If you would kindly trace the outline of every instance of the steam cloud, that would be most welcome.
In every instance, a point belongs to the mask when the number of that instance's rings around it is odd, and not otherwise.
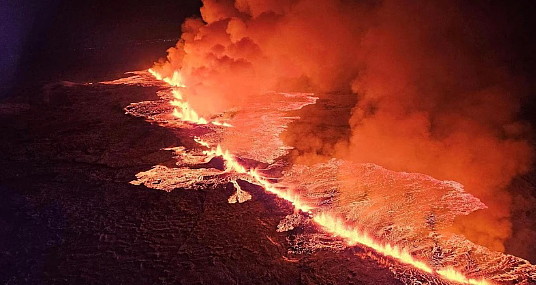
[[[156,69],[170,77],[174,70],[180,69],[187,88],[184,93],[193,108],[204,116],[243,106],[255,95],[274,89],[284,90],[315,91],[328,97],[353,92],[358,99],[349,119],[350,132],[348,136],[330,140],[331,135],[319,129],[304,129],[308,132],[288,134],[306,151],[299,159],[303,162],[324,156],[336,156],[361,162],[372,162],[393,170],[424,173],[439,179],[455,180],[465,185],[466,190],[482,200],[489,208],[456,221],[455,229],[477,243],[502,251],[506,240],[511,236],[512,199],[507,189],[513,178],[528,171],[534,154],[528,141],[529,126],[516,119],[524,92],[524,79],[512,75],[505,64],[507,51],[492,33],[500,28],[477,9],[462,8],[461,1],[438,1],[388,0],[382,1],[316,0],[203,0],[202,19],[189,19],[182,26],[183,34],[176,47],[169,50],[167,60],[157,63]],[[328,120],[341,120],[337,118],[324,118]]]

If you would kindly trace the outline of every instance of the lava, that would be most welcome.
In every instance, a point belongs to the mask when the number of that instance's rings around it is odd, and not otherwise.
[[[218,145],[204,152],[210,160],[211,157],[222,157],[225,163],[225,171],[234,172],[242,174],[246,174],[251,178],[251,182],[260,186],[266,191],[272,193],[281,198],[293,204],[295,208],[304,212],[309,212],[314,208],[301,200],[299,195],[295,194],[286,187],[277,187],[277,185],[270,182],[256,169],[248,169],[240,164],[234,155],[230,154],[227,150],[223,150],[220,145]],[[206,147],[209,143],[197,139],[196,141],[201,145]]]
[[[202,125],[211,123],[218,126],[231,127],[233,126],[225,122],[215,121],[210,121],[205,118],[201,117],[190,105],[184,98],[181,92],[181,88],[186,87],[183,82],[182,77],[179,72],[175,71],[171,77],[163,77],[158,73],[152,69],[149,69],[148,72],[152,75],[158,80],[163,81],[172,86],[171,93],[174,99],[169,102],[174,107],[172,115],[182,121]]]
[[[224,171],[246,175],[249,182],[260,186],[266,191],[274,194],[278,197],[291,203],[297,211],[305,212],[312,217],[312,221],[326,232],[334,236],[342,238],[349,246],[359,245],[368,247],[381,254],[426,273],[435,275],[447,281],[465,284],[490,285],[489,281],[482,279],[475,279],[467,277],[460,271],[452,267],[436,268],[414,257],[409,251],[396,245],[381,242],[364,231],[331,213],[325,211],[321,212],[317,207],[304,201],[293,189],[270,182],[260,171],[254,168],[248,168],[241,164],[235,155],[224,149],[219,144],[213,145],[195,136],[193,140],[206,149],[203,153],[209,161],[212,157],[222,157],[225,167]],[[183,98],[178,88],[186,88],[179,73],[175,71],[172,77],[163,77],[152,69],[148,71],[159,80],[163,81],[172,86],[175,100],[170,103],[176,107],[173,112],[177,118],[189,122],[202,125],[207,124],[208,120],[200,117]],[[237,192],[229,198],[229,203],[242,202],[252,197],[247,192],[243,191],[236,181],[231,181]],[[213,125],[222,125],[220,122]]]

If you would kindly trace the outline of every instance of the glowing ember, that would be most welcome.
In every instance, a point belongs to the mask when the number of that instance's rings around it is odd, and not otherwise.
[[[186,87],[183,83],[182,77],[178,71],[175,71],[171,77],[163,77],[163,76],[152,69],[149,69],[148,72],[152,75],[158,80],[164,81],[165,82],[172,86],[177,87]]]

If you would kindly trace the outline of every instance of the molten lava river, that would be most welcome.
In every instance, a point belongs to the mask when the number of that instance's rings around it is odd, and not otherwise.
[[[291,122],[300,118],[291,116],[289,112],[315,103],[317,99],[313,94],[297,93],[270,93],[263,96],[262,104],[253,99],[246,110],[234,110],[209,118],[202,118],[182,96],[183,85],[178,71],[170,78],[164,78],[152,70],[129,73],[130,77],[101,83],[114,85],[121,84],[158,87],[160,100],[134,103],[125,109],[127,114],[144,118],[150,122],[170,129],[184,140],[183,145],[169,148],[174,154],[176,166],[159,165],[138,174],[131,183],[165,191],[207,189],[220,185],[228,185],[234,187],[234,194],[228,197],[228,203],[246,203],[256,197],[248,190],[256,187],[273,194],[274,199],[282,199],[293,205],[295,212],[282,220],[274,231],[285,232],[300,229],[290,250],[299,255],[321,250],[342,251],[352,247],[362,247],[367,254],[356,254],[354,258],[371,258],[380,265],[390,269],[399,280],[406,284],[536,284],[536,267],[521,258],[489,250],[447,230],[454,218],[486,207],[480,200],[465,192],[461,184],[451,181],[439,181],[427,175],[392,171],[373,164],[358,164],[336,159],[314,165],[292,165],[284,159],[290,148],[283,143],[279,136]]]

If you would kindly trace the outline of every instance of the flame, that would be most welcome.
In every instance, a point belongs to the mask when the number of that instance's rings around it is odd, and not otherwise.
[[[210,122],[214,125],[228,127],[233,127],[233,125],[229,124],[230,123],[215,121]]]
[[[366,246],[373,249],[379,253],[397,260],[402,263],[410,265],[420,270],[430,274],[436,274],[447,280],[464,284],[487,285],[491,284],[483,279],[479,280],[466,277],[459,271],[451,267],[435,270],[424,262],[417,259],[406,250],[395,245],[385,244],[379,242],[365,232],[361,232],[355,227],[346,224],[344,220],[338,218],[334,215],[324,212],[313,215],[313,221],[327,232],[344,239],[348,245],[352,246],[358,244]],[[296,209],[306,212],[312,213],[315,208],[301,201],[299,195],[295,194],[290,191],[286,191],[277,187],[260,174],[256,169],[247,169],[238,162],[234,156],[227,151],[223,151],[219,144],[217,148],[206,151],[206,155],[221,156],[225,162],[226,171],[234,171],[238,173],[248,174],[253,180],[257,184],[261,186],[267,191],[272,193],[279,197],[292,203]]]
[[[227,150],[223,150],[222,145],[213,146],[209,143],[195,136],[193,140],[209,150],[202,151],[209,159],[213,157],[221,157],[224,161],[225,172],[233,172],[247,175],[252,183],[259,185],[266,191],[274,194],[278,197],[291,203],[296,209],[313,215],[312,220],[325,231],[335,236],[341,237],[350,246],[359,244],[368,247],[385,256],[390,257],[404,264],[407,264],[417,269],[430,274],[434,274],[446,280],[463,284],[486,285],[492,284],[483,279],[478,280],[466,277],[461,271],[451,267],[447,267],[440,269],[435,269],[424,262],[416,258],[407,250],[398,246],[380,242],[364,231],[360,231],[357,227],[347,224],[345,220],[338,217],[332,213],[320,212],[314,213],[315,207],[306,203],[298,194],[293,192],[291,188],[281,187],[271,182],[256,169],[249,169],[242,165],[236,157]],[[200,124],[207,124],[208,121],[198,115],[183,98],[180,90],[175,88],[171,91],[175,99],[169,103],[178,108],[174,108],[174,115],[183,120]],[[161,80],[177,88],[185,88],[179,72],[175,71],[172,77],[163,77],[152,69],[148,70],[156,79]],[[241,190],[240,186],[233,180],[233,184],[237,190],[237,192]],[[226,123],[210,122],[215,125],[224,125]]]

